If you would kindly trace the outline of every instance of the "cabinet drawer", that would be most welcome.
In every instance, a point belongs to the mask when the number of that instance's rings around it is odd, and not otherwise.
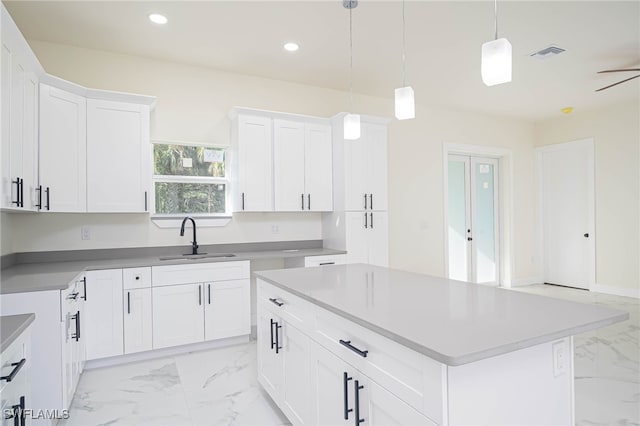
[[[29,350],[30,332],[28,328],[7,348],[0,354],[0,377],[6,377],[14,373],[10,383],[6,380],[0,380],[0,387],[2,398],[2,405],[6,402],[6,397],[16,389],[23,391],[23,388],[28,387],[29,381],[30,355]],[[8,401],[14,405],[16,401]]]
[[[179,284],[222,281],[249,278],[250,274],[249,261],[236,261],[232,262],[204,263],[191,263],[176,265],[156,266],[152,267],[152,286],[163,286]]]
[[[151,267],[141,267],[139,268],[129,268],[123,269],[123,288],[127,289],[146,288],[151,287]]]
[[[304,261],[305,263],[305,267],[331,265],[336,264],[334,265],[345,264],[346,262],[346,255],[341,254],[339,255],[313,256],[309,256],[305,257]]]
[[[279,316],[283,319],[301,330],[308,332],[312,332],[314,306],[310,303],[262,280],[258,278],[257,295],[258,303],[268,310]]]
[[[446,366],[391,340],[321,308],[317,308],[313,336],[316,341],[359,370],[386,389],[437,423],[441,423],[443,418],[443,394],[445,390]],[[345,344],[340,343],[341,340],[350,344],[355,349],[351,349]],[[366,351],[366,357],[358,353],[357,350]]]

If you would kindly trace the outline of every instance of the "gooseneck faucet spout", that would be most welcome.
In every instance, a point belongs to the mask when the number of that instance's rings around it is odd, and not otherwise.
[[[185,225],[188,219],[192,222],[193,232],[192,251],[192,255],[197,255],[198,253],[198,247],[196,236],[196,225],[195,220],[191,217],[188,216],[183,219],[181,226],[180,232],[180,236],[184,236],[185,229]]]

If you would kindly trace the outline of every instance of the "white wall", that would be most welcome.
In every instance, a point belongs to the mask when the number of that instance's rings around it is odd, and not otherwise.
[[[512,148],[514,163],[514,280],[526,280],[535,275],[535,205],[532,125],[526,122],[431,106],[417,107],[418,119],[403,122],[393,121],[390,126],[389,153],[390,235],[390,266],[398,268],[444,276],[443,175],[443,144],[448,142]],[[154,95],[158,98],[153,135],[156,139],[202,141],[225,145],[229,143],[228,110],[235,105],[329,117],[348,108],[348,93],[136,57],[35,41],[29,41],[47,72],[89,87]],[[87,248],[189,244],[175,229],[158,229],[143,215],[43,215],[11,215],[9,222],[18,238],[12,238],[12,252]],[[268,214],[236,215],[228,227],[203,229],[199,239],[201,243],[310,239],[321,238],[320,215]],[[355,96],[354,108],[358,113],[393,117],[393,103],[391,99]],[[80,241],[81,225],[91,225],[92,240]],[[271,234],[271,224],[279,224],[280,234]]]
[[[575,113],[535,124],[535,145],[540,146],[566,142],[593,137],[595,145],[595,158],[596,284],[604,287],[599,290],[616,292],[615,288],[630,289],[635,291],[624,293],[640,295],[640,105],[637,101],[591,112]]]

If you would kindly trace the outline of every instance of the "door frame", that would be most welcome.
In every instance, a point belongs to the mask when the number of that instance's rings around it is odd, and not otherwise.
[[[596,284],[596,245],[595,212],[595,159],[594,148],[595,144],[593,138],[586,138],[568,142],[542,146],[535,149],[536,157],[536,172],[538,207],[537,205],[538,227],[539,231],[538,236],[538,258],[540,259],[538,273],[541,282],[544,282],[544,263],[543,214],[544,199],[543,194],[542,157],[542,153],[560,150],[568,147],[583,146],[587,149],[588,167],[587,173],[588,179],[587,185],[588,201],[588,231],[590,236],[588,250],[589,250],[588,259],[589,265],[587,287],[590,292]]]
[[[513,197],[512,190],[513,184],[512,153],[510,149],[487,146],[465,144],[443,143],[443,207],[444,227],[443,231],[444,237],[444,276],[448,277],[449,264],[448,229],[448,161],[449,155],[460,155],[465,156],[488,157],[498,160],[498,207],[496,211],[498,218],[498,263],[498,286],[508,288],[512,287],[513,255]]]

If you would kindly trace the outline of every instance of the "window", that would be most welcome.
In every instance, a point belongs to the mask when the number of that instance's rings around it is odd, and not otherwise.
[[[155,214],[163,216],[182,216],[186,214],[206,216],[222,216],[227,215],[227,197],[228,179],[226,173],[226,152],[224,148],[195,144],[189,144],[154,142],[153,149],[154,170],[153,175],[155,207]]]

